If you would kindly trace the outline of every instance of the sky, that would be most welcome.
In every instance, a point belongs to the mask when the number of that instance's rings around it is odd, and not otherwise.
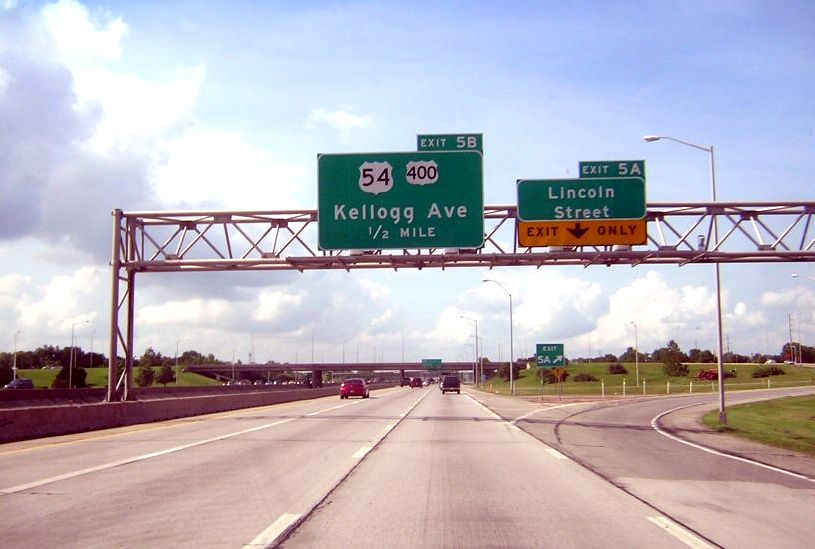
[[[0,351],[72,344],[106,353],[109,338],[111,211],[317,208],[317,154],[415,150],[417,133],[483,133],[485,204],[514,204],[517,179],[576,177],[579,160],[645,159],[648,202],[692,202],[710,199],[708,155],[672,142],[644,143],[643,134],[667,135],[715,148],[719,199],[727,202],[813,200],[812,175],[815,171],[815,5],[808,1],[520,2],[316,2],[118,1],[101,2],[0,0]],[[683,349],[715,347],[715,297],[712,266],[573,267],[282,273],[144,274],[138,280],[135,353],[150,347],[168,356],[190,348],[228,360],[327,361],[471,360],[475,318],[483,357],[509,359],[508,296],[483,278],[497,279],[513,296],[514,356],[532,356],[535,343],[563,342],[569,357],[623,352],[637,337],[640,350],[650,351],[675,339]],[[778,353],[788,337],[815,345],[815,285],[813,264],[722,266],[725,347],[739,353]]]

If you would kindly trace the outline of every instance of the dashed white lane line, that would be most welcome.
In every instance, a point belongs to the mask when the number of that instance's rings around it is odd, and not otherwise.
[[[254,540],[245,547],[268,546],[273,545],[281,539],[311,512],[311,510],[303,514],[285,514],[280,517]],[[384,429],[384,433],[378,442],[370,446],[365,446],[358,449],[351,458],[360,461],[382,440],[396,427],[398,423],[388,424]],[[403,413],[399,414],[400,421],[406,417],[419,403],[425,397],[427,393],[425,393],[415,401],[411,403]],[[319,503],[319,502],[312,507],[312,511]]]
[[[17,493],[57,482],[74,478],[88,474],[142,461],[203,445],[266,429],[294,421],[298,418],[285,419],[199,441],[158,451],[127,458],[43,479],[20,485],[0,489],[0,495],[5,495]],[[308,417],[358,403],[356,402],[346,403],[308,414]]]
[[[648,521],[652,522],[674,537],[693,549],[712,549],[714,547],[678,524],[665,517],[660,516],[656,517],[646,517]]]
[[[331,407],[313,412],[304,415],[307,417],[315,416],[326,412],[331,411],[362,402],[362,400],[356,400],[358,401],[353,401],[346,403],[341,404]]]
[[[0,489],[0,494],[5,495],[16,493],[56,482],[73,478],[91,473],[138,462],[218,441],[224,440],[245,434],[258,431],[293,421],[296,418],[290,418],[258,426],[187,444],[111,462],[28,483],[7,488]]]
[[[282,514],[279,518],[248,544],[244,545],[245,548],[266,547],[283,534],[288,529],[298,521],[303,516],[300,514]]]
[[[651,425],[654,430],[660,434],[675,441],[679,442],[706,452],[715,455],[732,459],[796,478],[815,483],[815,479],[811,478],[807,476],[742,457],[726,453],[685,440],[669,433],[660,428],[659,422],[662,417],[676,411],[693,406],[699,405],[697,404],[692,404],[671,409],[658,415],[651,420]]]

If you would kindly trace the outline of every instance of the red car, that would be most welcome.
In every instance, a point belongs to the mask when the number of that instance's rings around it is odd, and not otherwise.
[[[351,396],[358,396],[364,398],[369,398],[369,390],[365,381],[360,378],[350,378],[344,380],[340,386],[340,398],[345,399]]]

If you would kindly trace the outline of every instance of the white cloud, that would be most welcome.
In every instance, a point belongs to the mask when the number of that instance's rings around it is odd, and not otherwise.
[[[307,296],[306,292],[299,292],[295,294],[289,294],[283,291],[276,290],[274,291],[262,291],[258,297],[258,304],[254,311],[253,318],[258,322],[278,321],[295,308],[302,304]]]
[[[468,338],[473,335],[473,322],[460,318],[464,312],[457,306],[449,306],[442,310],[433,329],[425,335],[426,339],[436,343],[438,345],[448,346],[453,345],[462,345],[466,343]]]
[[[74,0],[61,0],[55,3],[47,5],[42,10],[43,25],[53,38],[57,46],[58,57],[69,64],[87,63],[102,60],[118,60],[121,56],[121,42],[128,29],[121,18],[112,16],[109,12],[99,9],[93,16],[85,6]]]
[[[178,324],[187,326],[191,325],[208,326],[218,325],[225,322],[233,312],[234,308],[227,300],[198,298],[182,301],[172,301],[159,305],[152,305],[139,308],[136,314],[136,323],[147,326],[157,326]]]
[[[13,78],[6,69],[0,66],[0,97],[2,97],[9,86],[12,82]]]
[[[161,142],[156,165],[152,168],[152,178],[158,198],[165,204],[177,207],[182,204],[188,207],[206,203],[217,203],[219,207],[274,210],[295,206],[294,190],[303,185],[306,177],[305,171],[299,166],[277,162],[269,153],[250,144],[237,134],[197,128],[185,131],[179,138]]]
[[[84,267],[74,271],[71,275],[56,275],[45,286],[39,287],[33,284],[29,278],[18,279],[13,282],[22,293],[19,297],[15,306],[21,327],[30,331],[41,332],[45,330],[63,333],[70,332],[72,324],[92,322],[97,318],[95,306],[99,288],[103,287],[109,275],[104,269],[93,267]]]
[[[608,312],[597,319],[596,328],[586,337],[591,337],[592,347],[607,352],[616,352],[634,344],[634,332],[630,322],[636,322],[641,348],[646,348],[664,345],[670,339],[688,337],[688,330],[712,322],[715,314],[715,296],[707,287],[683,286],[677,289],[670,286],[664,276],[655,271],[648,271],[644,277],[637,278],[627,286],[619,289],[609,297]],[[578,346],[582,343],[575,339],[574,344]]]
[[[338,132],[340,136],[341,141],[348,142],[352,131],[370,128],[372,121],[371,117],[362,115],[355,115],[343,110],[338,110],[332,112],[321,108],[311,110],[308,120],[309,126],[314,127],[326,126]]]
[[[89,144],[94,151],[104,153],[114,149],[134,149],[138,151],[143,147],[154,146],[156,140],[168,138],[193,123],[193,111],[205,74],[204,67],[181,68],[160,81],[149,81],[130,74],[119,73],[96,67],[81,67],[73,70],[78,106],[81,111],[92,111],[97,108],[101,109],[101,119]]]
[[[731,313],[727,314],[725,324],[728,326],[738,326],[739,329],[760,327],[767,325],[767,320],[765,314],[761,311],[750,311],[748,303],[742,302],[738,302]]]
[[[786,289],[782,291],[769,291],[762,293],[760,300],[761,304],[767,306],[777,308],[796,308],[800,307],[815,308],[815,292],[807,288],[798,286]]]

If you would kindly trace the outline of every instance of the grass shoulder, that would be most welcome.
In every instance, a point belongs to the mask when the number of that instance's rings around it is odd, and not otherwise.
[[[727,410],[727,426],[722,426],[718,420],[718,409],[704,415],[703,421],[706,425],[716,430],[729,433],[750,440],[815,456],[815,396],[785,397],[784,398],[729,406]]]
[[[50,388],[59,371],[58,369],[35,370],[18,370],[19,377],[24,377],[32,379],[36,388]],[[168,384],[168,387],[177,386],[215,386],[221,384],[214,380],[198,374],[181,371],[178,377],[178,383]],[[108,368],[84,368],[87,374],[86,381],[87,386],[91,388],[102,388],[107,387],[108,377]],[[153,367],[157,375],[160,367]]]

